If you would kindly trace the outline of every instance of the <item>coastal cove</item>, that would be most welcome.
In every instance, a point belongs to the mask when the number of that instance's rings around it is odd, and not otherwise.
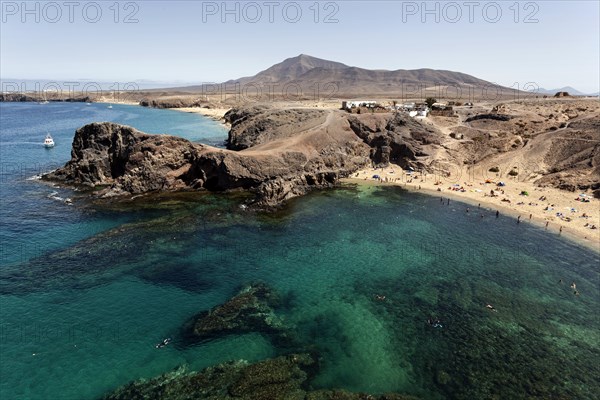
[[[362,176],[356,182],[290,199],[274,212],[264,212],[247,207],[248,193],[177,192],[144,194],[121,201],[92,201],[86,194],[56,183],[30,179],[68,162],[75,128],[100,120],[127,124],[149,133],[168,133],[199,143],[221,146],[228,133],[217,121],[193,114],[123,105],[94,104],[2,104],[0,147],[4,168],[0,198],[2,202],[2,267],[0,271],[1,356],[0,398],[57,399],[97,399],[132,381],[161,375],[186,364],[190,370],[201,370],[227,361],[246,360],[250,363],[293,353],[312,354],[319,364],[307,381],[307,389],[338,389],[376,394],[395,392],[426,399],[502,397],[567,398],[593,399],[599,390],[600,324],[595,315],[600,303],[599,254],[537,227],[504,215],[496,219],[492,207],[465,214],[466,202],[440,203],[440,194],[424,195],[395,186],[365,184]],[[273,311],[286,333],[284,340],[263,328],[190,342],[186,329],[191,319],[234,298],[241,288],[262,284],[274,293]],[[47,151],[38,142],[48,130],[58,145]],[[167,337],[173,340],[167,347],[154,347]],[[427,322],[439,319],[439,327]]]

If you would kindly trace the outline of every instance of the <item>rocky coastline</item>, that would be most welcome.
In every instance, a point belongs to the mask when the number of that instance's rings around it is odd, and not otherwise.
[[[127,126],[106,122],[88,124],[76,131],[72,146],[71,159],[64,167],[43,176],[45,180],[60,181],[69,185],[83,185],[92,189],[93,196],[101,198],[125,198],[145,193],[190,190],[206,190],[215,192],[246,190],[257,194],[253,205],[268,208],[279,206],[287,200],[315,189],[332,187],[341,179],[368,165],[384,163],[392,160],[403,165],[423,166],[416,158],[425,154],[422,143],[435,143],[436,132],[410,120],[397,117],[391,119],[379,117],[375,122],[363,117],[362,122],[341,111],[321,111],[301,109],[274,109],[267,107],[252,107],[232,110],[224,118],[231,124],[226,150],[195,143],[169,135],[149,135]]]

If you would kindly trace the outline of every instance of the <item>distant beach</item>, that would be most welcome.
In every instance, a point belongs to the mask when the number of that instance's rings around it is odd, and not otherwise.
[[[224,116],[231,108],[212,108],[190,107],[185,108],[171,108],[171,110],[190,113],[196,113],[210,118],[221,123],[229,129],[231,125],[224,121]]]

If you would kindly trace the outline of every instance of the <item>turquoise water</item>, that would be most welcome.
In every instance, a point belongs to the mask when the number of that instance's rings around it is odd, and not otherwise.
[[[375,393],[399,391],[431,399],[595,398],[599,390],[600,322],[597,311],[600,304],[599,256],[538,228],[503,217],[496,219],[492,210],[466,214],[462,203],[441,204],[438,198],[409,193],[397,188],[349,187],[319,192],[290,202],[284,210],[270,215],[240,209],[243,196],[187,194],[145,200],[129,206],[91,206],[77,199],[72,207],[48,198],[23,195],[20,203],[1,210],[12,219],[2,225],[3,240],[33,239],[37,230],[54,244],[35,253],[27,249],[19,260],[7,251],[0,273],[1,340],[0,393],[1,399],[93,399],[131,380],[158,375],[185,363],[195,370],[233,359],[259,360],[290,351],[314,351],[320,356],[321,370],[312,382],[314,387],[336,387]],[[284,347],[259,332],[228,337],[193,345],[185,341],[180,328],[195,314],[228,300],[242,285],[258,281],[270,284],[282,297],[277,310],[293,333],[293,343]],[[39,182],[15,179],[8,189],[3,185],[1,194],[56,190]],[[174,345],[158,350],[153,345],[165,337],[173,337]],[[439,318],[443,328],[432,328],[426,319]],[[576,296],[568,286],[575,280],[580,295]],[[485,308],[492,303],[497,312]]]
[[[70,159],[71,145],[75,130],[88,123],[99,121],[110,121],[129,125],[148,133],[168,133],[180,136],[192,141],[213,144],[221,144],[227,136],[227,130],[216,122],[199,115],[167,110],[158,110],[126,105],[115,104],[111,110],[106,104],[93,103],[88,106],[83,103],[52,103],[45,105],[34,103],[0,103],[0,205],[0,257],[4,263],[20,262],[42,254],[48,250],[56,249],[114,226],[133,217],[129,215],[116,218],[112,215],[106,216],[96,210],[74,207],[66,212],[61,199],[73,197],[74,192],[36,182],[32,177],[59,167]],[[54,137],[56,146],[50,150],[43,148],[43,140],[47,132]]]

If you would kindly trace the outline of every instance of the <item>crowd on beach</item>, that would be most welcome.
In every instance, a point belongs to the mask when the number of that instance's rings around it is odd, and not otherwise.
[[[474,200],[481,196],[481,201],[489,205],[502,205],[518,216],[517,223],[521,222],[520,211],[526,211],[530,221],[544,224],[545,229],[552,228],[551,224],[558,228],[558,234],[562,233],[564,228],[576,224],[571,231],[586,239],[593,233],[586,234],[585,230],[598,231],[598,224],[596,212],[577,211],[580,206],[586,210],[587,203],[595,201],[592,197],[584,193],[578,194],[572,201],[565,199],[565,192],[555,195],[561,191],[536,187],[531,184],[513,181],[504,182],[487,179],[477,182],[447,183],[451,179],[449,174],[442,176],[434,175],[418,172],[411,169],[402,169],[398,166],[391,164],[387,167],[376,167],[356,173],[352,178],[384,184],[401,185],[407,188],[421,190],[423,185],[425,189],[441,192],[445,191],[470,198]],[[529,199],[532,191],[545,191],[535,200]],[[552,202],[547,196],[554,197]]]

